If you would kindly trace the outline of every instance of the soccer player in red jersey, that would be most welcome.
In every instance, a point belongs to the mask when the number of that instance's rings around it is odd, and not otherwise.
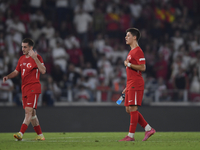
[[[43,60],[41,56],[36,53],[38,52],[33,51],[34,43],[35,42],[31,39],[27,38],[22,41],[22,51],[24,55],[19,58],[18,63],[16,68],[13,72],[8,75],[3,77],[3,82],[4,82],[8,79],[16,77],[21,71],[22,84],[22,88],[21,86],[22,92],[22,97],[23,107],[25,110],[25,118],[21,127],[20,132],[14,134],[14,138],[19,139],[17,140],[22,140],[23,135],[27,129],[30,123],[31,123],[34,128],[34,129],[38,136],[34,139],[39,140],[45,140],[45,139],[42,133],[36,113],[38,97],[41,92],[40,75],[40,73],[45,74],[46,72],[46,68],[44,65]]]
[[[144,54],[138,44],[138,41],[140,37],[140,32],[138,29],[134,28],[130,28],[126,30],[126,34],[125,41],[126,39],[126,44],[130,45],[131,49],[128,55],[126,60],[124,62],[125,67],[126,65],[127,79],[126,88],[124,89],[122,93],[125,93],[125,102],[124,104],[126,108],[126,112],[130,114],[130,123],[129,132],[127,136],[121,140],[118,141],[134,141],[134,135],[136,128],[138,122],[145,130],[145,136],[143,140],[144,141],[145,141],[152,135],[156,132],[146,121],[138,110],[138,106],[141,106],[143,96],[144,88],[144,81],[141,72],[146,70]]]

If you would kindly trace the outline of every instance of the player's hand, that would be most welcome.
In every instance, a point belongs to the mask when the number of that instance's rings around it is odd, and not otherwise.
[[[3,78],[3,83],[6,83],[4,82],[8,80],[8,79],[7,75],[6,77],[5,75]]]
[[[122,91],[122,94],[125,94],[126,88]]]
[[[127,60],[124,61],[124,66],[125,64],[126,68],[129,62],[128,58]]]
[[[30,56],[34,59],[37,58],[37,52],[32,50],[30,50],[28,54]]]

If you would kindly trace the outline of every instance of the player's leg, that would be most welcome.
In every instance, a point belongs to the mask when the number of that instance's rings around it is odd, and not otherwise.
[[[29,124],[30,124],[31,119],[32,115],[33,109],[30,105],[30,108],[27,104],[27,96],[23,96],[22,100],[23,104],[23,108],[25,109],[25,117],[22,125],[21,126],[20,131],[12,136],[15,136],[13,137],[19,140],[22,140],[23,135],[27,129]]]
[[[155,132],[155,128],[154,130],[146,121],[140,112],[138,110],[138,123],[144,128],[145,132],[146,133],[150,133],[152,136]],[[129,107],[126,107],[126,111],[129,115],[130,113]],[[146,139],[147,141],[148,137],[147,140],[145,137],[143,140],[144,142],[145,140]]]
[[[17,140],[22,140],[23,135],[27,129],[31,121],[32,116],[33,108],[29,107],[25,107],[25,116],[22,126],[21,124],[20,132],[16,134],[14,134],[14,138],[19,139]]]
[[[145,130],[145,136],[143,140],[144,141],[145,141],[156,132],[155,129],[152,128],[146,121],[143,117],[141,113],[139,111],[138,113],[138,122]]]
[[[44,136],[42,132],[41,128],[39,124],[39,121],[36,114],[36,110],[34,109],[32,116],[31,123],[34,129],[38,136],[34,139],[37,140],[45,140]]]
[[[134,141],[134,135],[136,128],[138,120],[137,108],[139,108],[135,105],[135,101],[133,99],[135,96],[133,91],[130,91],[126,90],[125,103],[124,105],[126,106],[126,112],[129,113],[130,113],[130,121],[129,132],[127,136],[121,140],[118,141]]]
[[[147,122],[144,118],[140,112],[138,112],[138,122],[145,130],[145,136],[143,140],[144,141],[145,141],[156,132]],[[138,102],[140,106],[141,105],[143,97],[143,91],[137,91]]]

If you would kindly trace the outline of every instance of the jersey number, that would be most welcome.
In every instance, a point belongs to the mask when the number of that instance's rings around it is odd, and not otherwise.
[[[23,69],[22,75],[24,75],[25,71],[25,69]]]

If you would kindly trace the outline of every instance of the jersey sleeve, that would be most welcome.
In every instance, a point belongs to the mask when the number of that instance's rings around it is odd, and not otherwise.
[[[44,65],[44,63],[42,57],[39,55],[37,55],[38,58],[40,62]]]
[[[15,70],[18,70],[16,71],[21,72],[20,64],[20,60],[22,59],[19,59]]]
[[[138,50],[135,57],[136,60],[139,65],[141,64],[145,64],[146,63],[143,51],[142,50]]]

